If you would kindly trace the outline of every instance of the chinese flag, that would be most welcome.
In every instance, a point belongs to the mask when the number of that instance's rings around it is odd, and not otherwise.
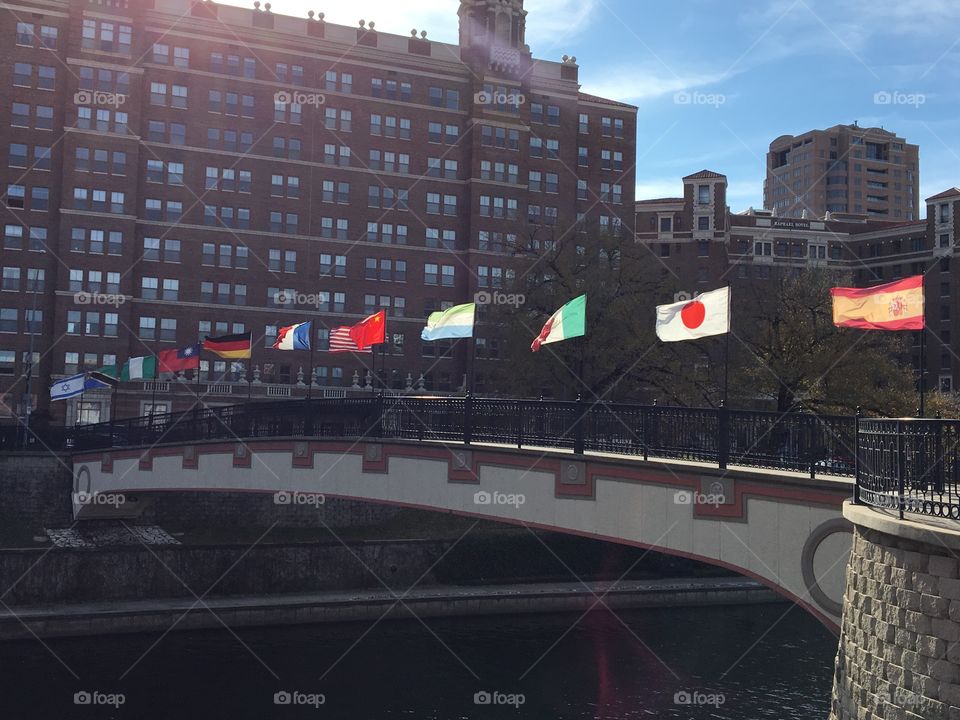
[[[359,350],[363,350],[372,345],[381,344],[385,342],[385,324],[386,314],[384,309],[377,313],[368,317],[359,323],[350,328],[349,334],[351,338],[357,346]]]

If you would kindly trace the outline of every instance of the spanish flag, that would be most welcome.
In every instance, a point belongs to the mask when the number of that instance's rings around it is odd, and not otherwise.
[[[203,342],[203,349],[211,352],[225,359],[247,359],[251,358],[252,352],[252,340],[251,333],[244,333],[214,337],[207,337]]]
[[[868,288],[851,288],[837,287],[831,289],[833,304],[833,322],[838,327],[848,327],[864,329],[897,331],[902,330],[922,330],[924,326],[924,302],[923,275],[917,275],[893,282]]]

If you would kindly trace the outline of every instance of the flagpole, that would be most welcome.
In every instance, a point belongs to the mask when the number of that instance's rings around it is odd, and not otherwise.
[[[469,361],[469,370],[467,390],[469,394],[473,394],[475,390],[476,362],[476,336],[472,334],[471,339]]]
[[[926,373],[926,355],[925,324],[921,330],[920,357],[919,406],[919,417],[924,417],[925,411],[925,389],[926,383],[925,379]]]
[[[578,379],[581,386],[585,386],[584,363],[586,344],[586,334],[581,338],[580,347],[580,352],[578,374]],[[577,388],[578,396],[580,393],[581,388]]]
[[[310,341],[310,348],[308,375],[308,386],[307,398],[308,400],[312,398],[313,373],[314,351],[316,340],[315,329],[313,326],[313,320],[311,320],[309,337]]]
[[[149,415],[152,418],[155,412],[157,386],[160,372],[159,351],[159,340],[155,339],[154,349],[155,351],[154,355],[156,359],[155,366],[154,376],[152,380],[151,407]]]
[[[247,376],[248,384],[248,406],[252,401],[252,392],[253,370],[253,364],[252,359],[253,349],[252,330],[249,335],[250,339],[250,358],[248,358]]]
[[[730,288],[730,281],[727,282],[728,298],[727,308],[728,314],[728,320],[727,331],[725,335],[724,364],[724,378],[723,401],[723,406],[729,408],[729,398],[728,394],[729,384],[729,353],[730,337],[732,330],[732,322],[730,297],[731,293]]]

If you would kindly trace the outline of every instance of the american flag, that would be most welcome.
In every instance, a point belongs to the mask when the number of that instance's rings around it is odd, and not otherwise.
[[[347,326],[342,326],[331,329],[329,341],[329,352],[345,352],[366,353],[370,354],[373,351],[369,348],[360,351],[358,347],[350,335],[351,328]]]

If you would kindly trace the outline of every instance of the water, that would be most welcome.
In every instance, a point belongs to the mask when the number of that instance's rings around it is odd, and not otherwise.
[[[64,639],[0,644],[0,719],[17,720],[76,718],[134,718],[142,720],[309,718],[364,720],[407,717],[413,720],[653,718],[762,720],[826,719],[837,640],[823,626],[795,606],[777,605],[696,608],[541,615],[390,621],[344,624],[211,631]],[[125,701],[119,707],[74,705],[75,692],[100,692],[99,701],[111,700],[108,695],[122,692]],[[317,705],[275,705],[274,694],[283,691],[302,693],[295,700]],[[495,700],[523,705],[475,704],[475,693],[501,693]],[[683,690],[703,704],[679,705],[674,701]]]

